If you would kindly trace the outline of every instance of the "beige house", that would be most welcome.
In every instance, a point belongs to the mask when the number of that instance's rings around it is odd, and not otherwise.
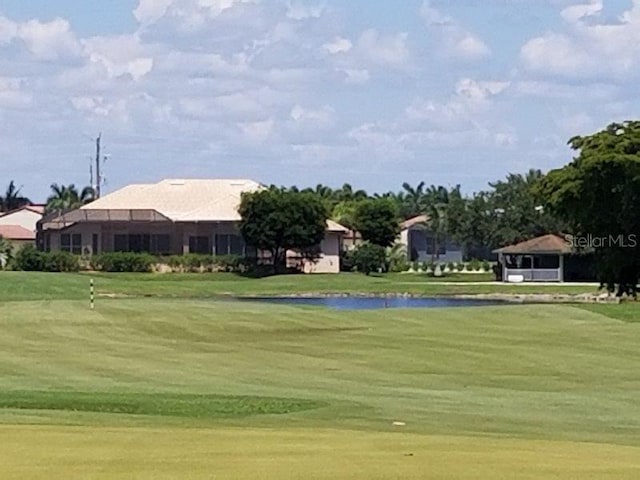
[[[10,242],[15,249],[27,244],[35,245],[37,224],[44,214],[44,206],[38,205],[28,205],[12,211],[0,214],[0,236]]]
[[[407,253],[407,260],[411,262],[422,262],[429,261],[433,259],[443,263],[450,262],[454,262],[458,263],[463,261],[463,255],[462,248],[446,236],[443,236],[436,241],[434,233],[428,227],[429,218],[425,215],[420,215],[403,221],[400,225],[401,230],[398,241],[405,249]]]
[[[244,256],[256,255],[255,250],[245,244],[238,230],[239,216],[238,209],[242,193],[256,191],[264,187],[251,180],[194,179],[190,180],[166,180],[153,184],[136,184],[120,189],[76,210],[59,215],[49,215],[40,222],[39,246],[46,250],[64,250],[75,254],[90,255],[95,253],[118,251],[147,252],[158,255],[197,253],[219,255],[230,254]],[[321,252],[318,258],[312,262],[300,258],[293,252],[288,253],[289,263],[300,266],[306,273],[339,273],[339,246],[346,229],[334,222],[328,222],[326,235],[320,247]]]

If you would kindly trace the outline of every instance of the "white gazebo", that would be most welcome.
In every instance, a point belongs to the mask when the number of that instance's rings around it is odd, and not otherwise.
[[[502,278],[504,282],[564,282],[564,262],[565,256],[574,253],[568,241],[563,237],[553,234],[548,234],[495,250],[499,257],[499,262],[502,269]]]

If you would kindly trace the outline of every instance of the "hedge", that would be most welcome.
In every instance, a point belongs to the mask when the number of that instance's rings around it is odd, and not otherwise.
[[[28,245],[21,248],[17,253],[13,261],[14,268],[18,270],[29,271],[60,272],[74,272],[80,270],[80,266],[79,257],[67,252],[57,251],[59,252],[44,252],[36,250],[34,246]]]

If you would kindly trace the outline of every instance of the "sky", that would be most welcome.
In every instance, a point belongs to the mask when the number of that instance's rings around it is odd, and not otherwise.
[[[453,186],[459,183],[467,194],[487,187],[488,182],[535,167],[545,171],[567,164],[573,155],[566,142],[573,136],[594,133],[614,121],[637,119],[640,108],[640,0],[176,0],[28,0],[0,0],[0,190],[13,179],[32,200],[44,201],[51,183],[87,185],[95,137],[102,132],[106,192],[134,183],[154,182],[166,178],[250,178],[266,184],[313,186],[319,183],[337,187],[346,182],[372,192],[399,191],[403,182]]]

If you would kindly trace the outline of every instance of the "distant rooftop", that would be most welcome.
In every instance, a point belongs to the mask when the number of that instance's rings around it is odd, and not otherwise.
[[[138,184],[130,185],[100,198],[82,207],[81,210],[154,210],[171,220],[184,222],[197,221],[237,221],[241,219],[238,210],[242,193],[256,191],[262,188],[260,183],[247,179],[167,179],[154,184]]]
[[[36,237],[35,232],[29,230],[21,226],[17,225],[0,225],[0,237],[4,238],[8,240],[35,240]]]
[[[494,253],[511,254],[568,254],[573,253],[573,250],[568,242],[563,238],[554,234],[548,234],[528,240],[512,245],[495,250]]]

